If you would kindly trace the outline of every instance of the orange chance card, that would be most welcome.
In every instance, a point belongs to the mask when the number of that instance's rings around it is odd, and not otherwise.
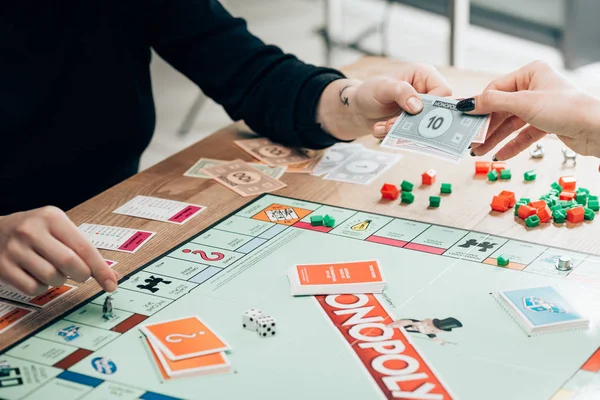
[[[197,316],[193,316],[167,321],[145,325],[140,328],[143,333],[153,341],[159,348],[170,360],[175,361],[223,351],[230,349],[229,345],[212,330]]]
[[[297,265],[295,269],[301,286],[314,285],[341,285],[371,283],[378,283],[383,281],[383,279],[379,265],[375,259],[368,261],[361,261],[321,264]]]
[[[168,379],[171,377],[176,377],[193,375],[197,375],[229,371],[231,365],[227,357],[223,352],[210,354],[202,356],[188,358],[178,361],[171,361],[165,356],[154,342],[146,338],[146,342],[158,367],[160,372],[164,379]]]

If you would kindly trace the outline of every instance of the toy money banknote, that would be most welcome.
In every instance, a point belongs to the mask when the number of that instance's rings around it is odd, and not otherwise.
[[[470,115],[462,113],[455,108],[459,100],[428,95],[421,95],[424,106],[423,110],[418,114],[414,115],[405,112],[400,115],[381,145],[388,148],[398,144],[398,139],[409,141],[419,145],[434,148],[455,157],[460,157],[466,152],[471,143],[483,141],[489,125],[490,115]]]

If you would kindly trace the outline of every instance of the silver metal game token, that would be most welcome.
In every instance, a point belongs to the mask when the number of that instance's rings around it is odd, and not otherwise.
[[[562,271],[568,271],[572,269],[572,264],[571,257],[562,255],[564,256],[560,256],[556,264],[556,269]]]
[[[539,143],[537,143],[535,149],[530,150],[530,154],[532,158],[543,158],[544,156],[544,150],[541,144]]]
[[[576,161],[577,153],[574,152],[566,148],[563,148],[562,151],[564,159],[563,164],[565,164],[570,161],[574,162],[572,163],[576,165]]]

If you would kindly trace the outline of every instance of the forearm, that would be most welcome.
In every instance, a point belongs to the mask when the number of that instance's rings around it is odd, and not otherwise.
[[[369,133],[370,128],[368,123],[362,115],[357,111],[355,97],[356,90],[363,81],[350,79],[341,79],[333,82],[328,85],[323,92],[318,104],[317,113],[317,121],[322,127],[326,131],[337,139],[345,141],[352,140]]]
[[[582,131],[575,134],[579,137],[584,138],[586,142],[584,147],[585,151],[584,155],[588,155],[600,158],[600,99],[594,97],[589,95],[582,96],[582,101],[576,102],[575,113],[575,120],[572,125],[578,127]]]

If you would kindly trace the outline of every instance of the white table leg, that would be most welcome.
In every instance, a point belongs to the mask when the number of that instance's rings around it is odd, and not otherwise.
[[[344,0],[326,0],[326,8],[327,6],[326,15],[326,22],[328,29],[329,35],[332,40],[339,42],[343,42],[343,4]]]
[[[449,50],[450,59],[449,61],[451,66],[464,67],[465,59],[464,55],[467,39],[466,37],[469,26],[470,4],[469,0],[451,0],[450,4],[451,8],[451,13],[450,18],[451,28]]]

